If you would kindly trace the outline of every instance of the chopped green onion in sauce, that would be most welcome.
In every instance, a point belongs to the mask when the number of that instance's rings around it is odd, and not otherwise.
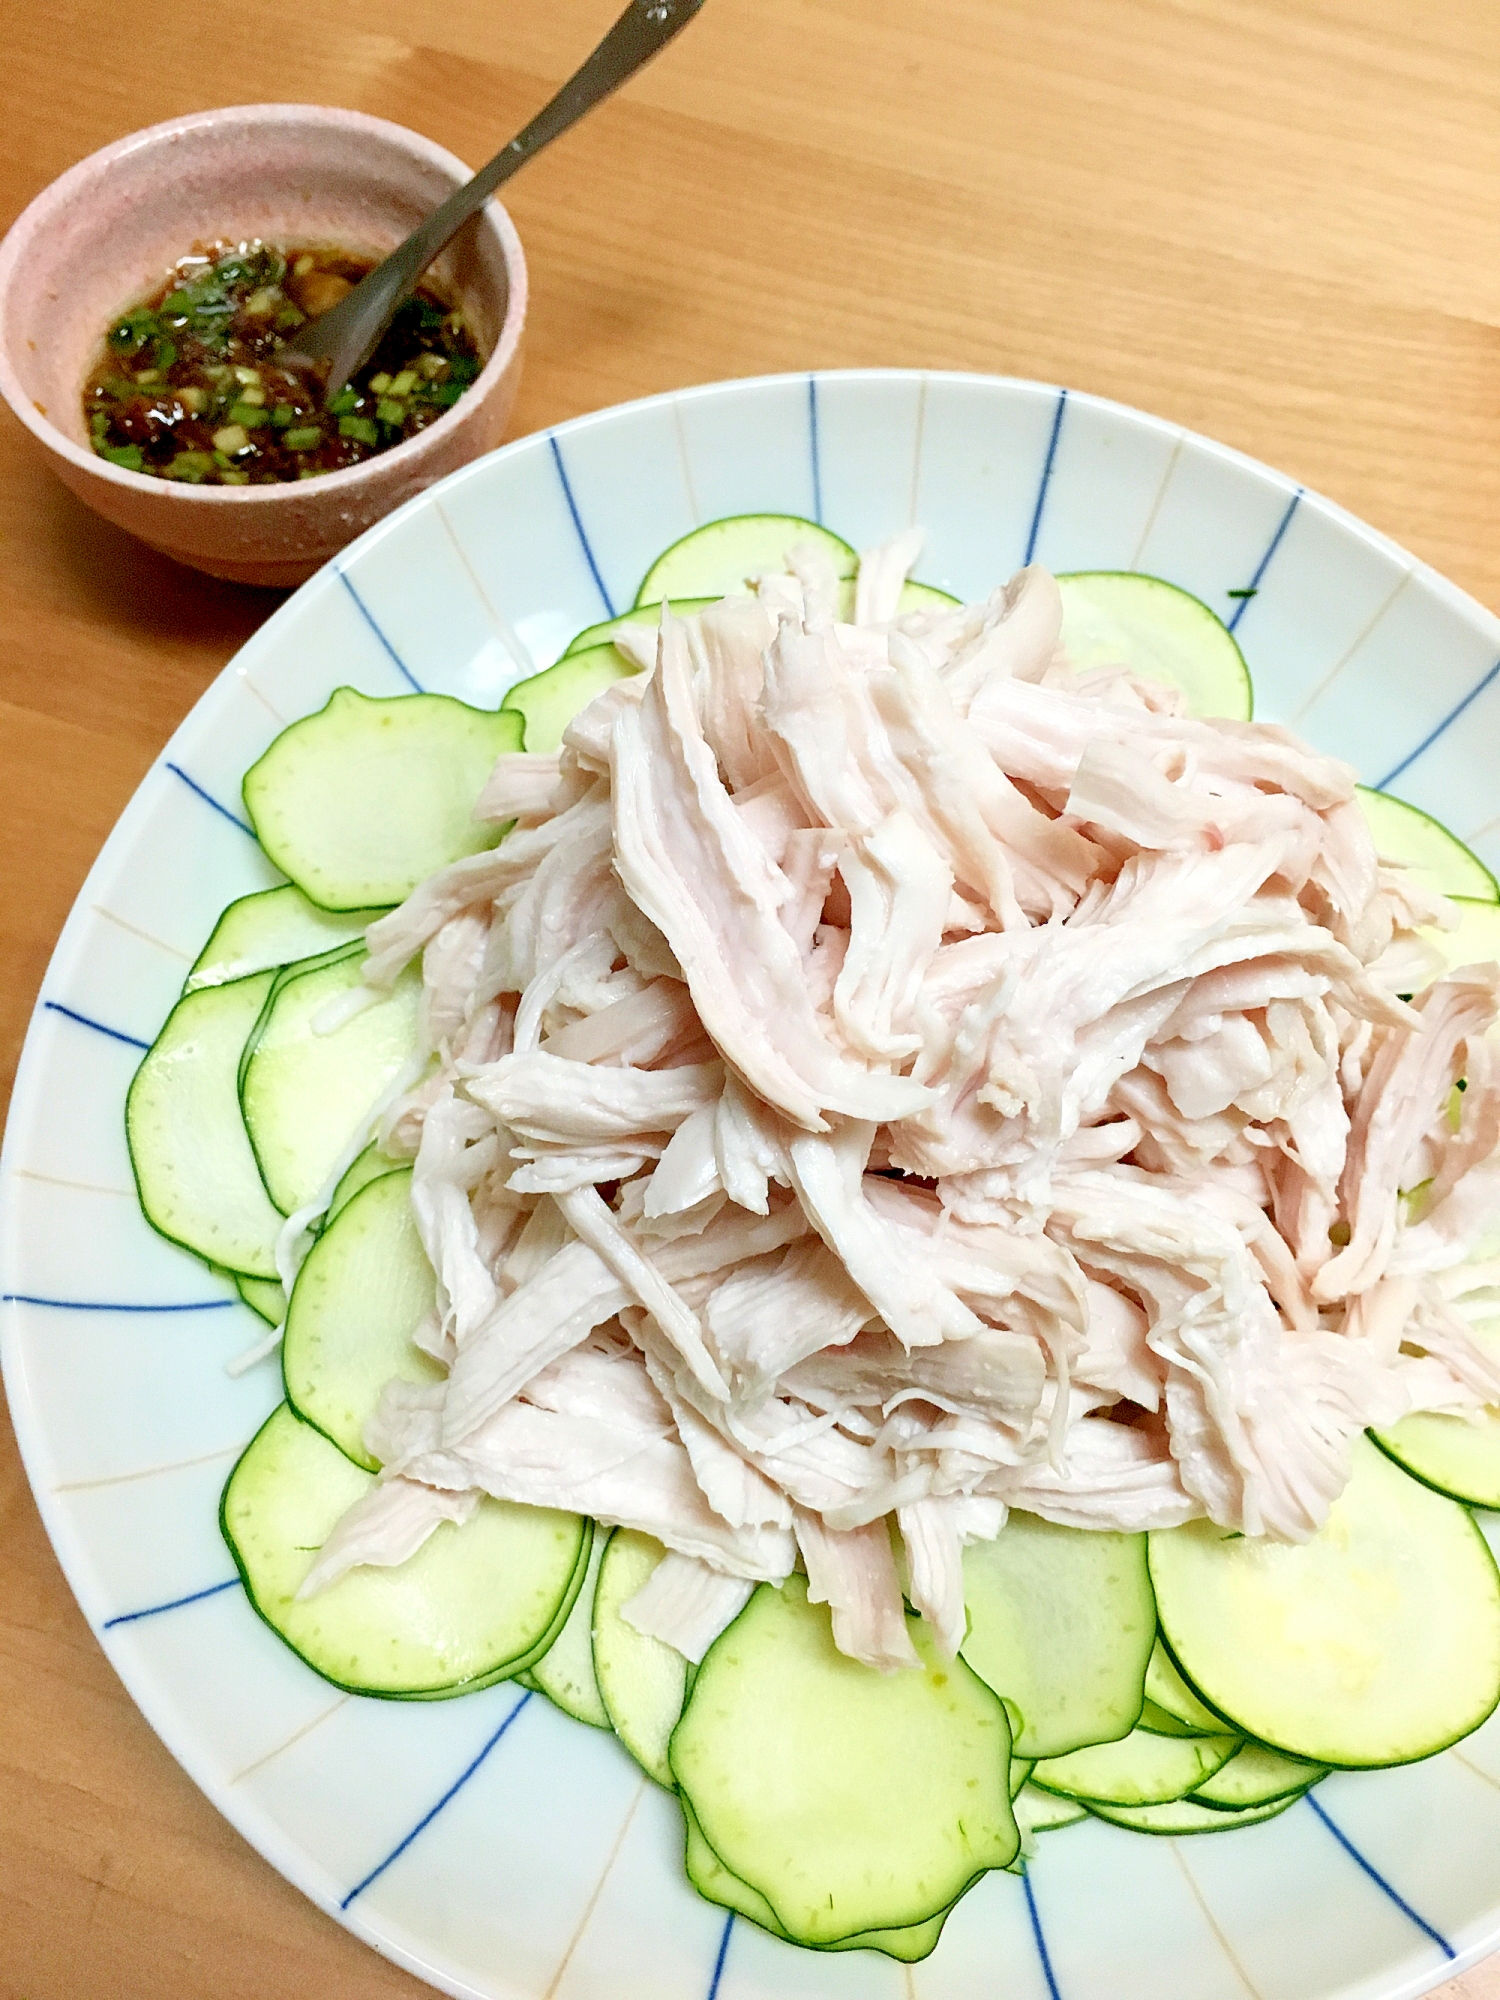
[[[83,393],[83,412],[94,451],[122,469],[193,484],[236,485],[289,482],[353,466],[413,436],[445,414],[477,378],[484,363],[462,313],[426,283],[399,309],[374,356],[325,407],[318,373],[287,359],[282,349],[304,322],[332,308],[375,261],[327,246],[282,249],[255,242],[193,249],[153,295],[112,322]]]

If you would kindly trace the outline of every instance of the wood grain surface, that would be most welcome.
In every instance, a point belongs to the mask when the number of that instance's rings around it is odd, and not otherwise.
[[[1033,375],[1123,399],[1231,442],[1337,499],[1500,608],[1500,6],[1485,0],[869,0],[715,0],[663,60],[513,185],[510,205],[530,256],[533,305],[517,432],[646,392],[719,377],[816,366],[903,364]],[[0,1442],[0,1989],[5,2000],[373,2000],[427,1991],[326,1920],[243,1843],[179,1771],[125,1696],[75,1607],[42,1530],[7,1426]],[[89,862],[173,726],[278,600],[182,571],[95,520],[55,482],[7,414],[0,430],[0,1081],[6,1095],[48,954]],[[218,101],[288,99],[354,106],[416,127],[477,164],[539,105],[608,23],[616,0],[243,0],[227,17],[175,0],[144,8],[57,0],[1,9],[0,229],[69,163],[131,129]],[[1500,1959],[1441,1989],[1443,2000],[1500,2000]],[[185,243],[213,219],[185,216]]]

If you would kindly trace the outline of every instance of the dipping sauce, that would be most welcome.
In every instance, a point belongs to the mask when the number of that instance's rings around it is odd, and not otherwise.
[[[163,287],[112,323],[83,393],[84,416],[96,453],[129,470],[194,484],[235,485],[297,481],[354,465],[413,436],[445,413],[479,375],[483,360],[461,313],[426,283],[399,309],[374,356],[325,407],[320,379],[314,371],[277,361],[276,350],[306,320],[331,309],[375,261],[327,246],[281,249],[257,242],[197,249],[179,261]]]

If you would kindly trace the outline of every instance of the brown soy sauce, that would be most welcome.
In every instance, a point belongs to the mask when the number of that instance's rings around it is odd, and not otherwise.
[[[484,361],[461,311],[426,282],[400,307],[374,356],[326,406],[317,373],[278,358],[278,350],[306,320],[326,311],[372,268],[374,260],[323,245],[286,248],[255,242],[194,247],[153,295],[112,321],[83,392],[83,414],[95,452],[124,469],[191,484],[236,485],[292,482],[355,465],[415,435],[445,414],[477,378]]]

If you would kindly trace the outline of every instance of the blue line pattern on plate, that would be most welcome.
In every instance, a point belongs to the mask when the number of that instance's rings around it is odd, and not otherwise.
[[[179,1598],[116,1616],[104,1621],[103,1631],[157,1616],[219,1595],[226,1591],[240,1587],[241,1579],[237,1576]]]
[[[53,1000],[43,1000],[42,1010],[56,1013],[103,1036],[143,1051],[151,1047],[150,1043],[111,1027],[91,1017]]]
[[[1384,791],[1414,763],[1500,675],[1500,661],[1497,661],[1468,694],[1440,721],[1418,745],[1380,780],[1374,789]]]
[[[1258,591],[1263,577],[1283,538],[1303,498],[1304,490],[1300,485],[1294,493],[1268,545],[1227,623],[1228,631],[1234,632],[1254,596]]]
[[[1306,1803],[1350,1857],[1370,1879],[1409,1920],[1440,1948],[1447,1959],[1456,1960],[1457,1952],[1442,1934],[1420,1916],[1362,1853],[1309,1792],[1306,1796]]]
[[[216,812],[253,840],[257,838],[251,826],[218,800],[176,763],[167,760],[164,767],[174,774],[195,794]]]
[[[64,1299],[20,1293],[8,1292],[0,1296],[0,1303],[15,1303],[66,1311],[154,1314],[209,1311],[229,1308],[241,1301],[227,1298],[197,1301],[162,1303],[145,1303]]]
[[[1053,1970],[1030,1878],[1030,1871],[1026,1868],[1021,1876],[1033,1937],[1050,2000],[1062,2000]]]
[[[571,519],[590,571],[608,616],[612,618],[617,615],[597,562],[579,512],[558,443],[554,435],[549,434],[548,441]]]
[[[392,1850],[340,1900],[339,1908],[344,1911],[396,1861],[443,1810],[474,1775],[532,1698],[531,1691],[525,1691],[461,1775]]]
[[[1031,563],[1038,539],[1048,490],[1053,471],[1060,432],[1068,399],[1069,392],[1065,386],[1059,391],[1022,565]]]
[[[820,441],[816,376],[808,374],[808,418],[810,462],[814,511],[814,519],[820,526],[823,522],[823,508],[821,486]]]
[[[363,601],[351,580],[342,568],[336,568],[336,573],[366,623],[400,673],[415,693],[424,693],[425,689],[412,673],[378,622]]]
[[[712,1972],[711,1980],[705,2000],[717,2000],[723,1975],[728,1949],[735,1922],[735,1914],[732,1910],[727,1917],[722,1930]]]

